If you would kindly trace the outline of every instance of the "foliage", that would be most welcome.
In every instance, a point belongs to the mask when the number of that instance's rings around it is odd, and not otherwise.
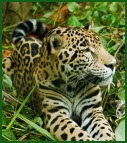
[[[3,76],[3,81],[5,88],[8,88],[12,91],[9,93],[15,96],[17,96],[17,92],[16,89],[12,83],[12,82],[9,76],[5,74]]]
[[[116,129],[115,131],[116,139],[119,141],[125,141],[125,119],[123,119],[119,124]]]
[[[116,114],[117,106],[117,101],[121,100],[125,100],[125,3],[123,2],[80,2],[81,3],[73,2],[54,2],[49,3],[39,2],[34,2],[31,11],[31,15],[25,19],[31,18],[35,18],[45,23],[48,27],[63,26],[72,26],[81,27],[90,24],[91,30],[97,33],[99,37],[104,48],[110,53],[116,57],[117,61],[116,72],[113,78],[113,84],[109,87],[103,88],[103,103],[102,101],[104,112],[106,118],[110,123],[115,132],[118,141],[121,141],[125,139],[124,133],[125,131],[125,117],[123,116],[119,119]],[[2,115],[2,125],[3,129],[2,132],[2,136],[4,141],[8,140],[9,141],[13,140],[23,141],[27,140],[32,141],[46,141],[50,139],[55,140],[52,136],[50,137],[45,136],[45,134],[51,135],[42,128],[43,124],[41,117],[41,113],[39,112],[27,101],[26,106],[16,107],[20,105],[16,102],[16,106],[3,100],[2,105],[3,110]],[[12,31],[15,26],[15,23],[13,23],[2,30],[3,41],[3,45],[2,52],[9,49],[13,50],[14,46],[11,42],[11,37]],[[17,96],[17,90],[14,86],[10,78],[6,75],[4,75],[3,78],[4,87],[8,89],[8,93],[17,98],[19,101],[24,103],[22,98]],[[66,13],[65,15],[65,11],[61,11],[62,6],[67,6]],[[11,130],[7,129],[11,121]],[[12,124],[12,117],[15,116],[15,118]],[[19,108],[21,113],[19,114]],[[62,17],[63,21],[61,22]],[[16,117],[16,113],[18,113]],[[53,15],[55,18],[54,20]]]

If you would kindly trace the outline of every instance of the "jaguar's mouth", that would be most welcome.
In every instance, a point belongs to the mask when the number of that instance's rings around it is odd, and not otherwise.
[[[113,75],[110,75],[110,76],[106,78],[102,77],[99,77],[95,75],[90,75],[85,78],[88,82],[95,84],[98,84],[100,86],[105,86],[111,83],[112,81],[112,79]]]

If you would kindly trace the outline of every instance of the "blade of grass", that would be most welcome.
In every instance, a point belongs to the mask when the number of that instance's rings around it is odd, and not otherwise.
[[[125,115],[123,116],[122,117],[115,120],[116,125],[118,126],[118,124],[120,121],[121,120],[125,118]]]
[[[30,92],[21,105],[17,111],[14,115],[11,121],[8,125],[6,129],[11,129],[13,123],[20,112],[25,104],[28,100],[30,96],[36,87],[38,85],[36,84]]]
[[[19,138],[18,141],[21,141],[25,139],[29,134],[30,133],[26,133],[26,134]]]
[[[54,23],[53,22],[53,27],[57,26],[56,25],[56,22],[58,18],[59,13],[60,15],[60,10],[63,4],[63,2],[61,2],[56,16]]]
[[[5,27],[2,31],[2,32],[7,30],[11,28],[13,28],[18,24],[13,24],[15,25],[11,25],[7,27]]]
[[[10,139],[2,134],[2,137],[9,141],[12,141]]]
[[[24,121],[35,129],[44,136],[50,140],[56,141],[55,137],[51,135],[48,131],[42,128],[36,124],[25,117],[23,115],[19,114],[18,113],[18,117]]]

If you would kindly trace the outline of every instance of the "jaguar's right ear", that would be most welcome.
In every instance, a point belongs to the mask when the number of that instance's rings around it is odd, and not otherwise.
[[[49,39],[48,45],[47,49],[48,48],[49,55],[51,52],[51,54],[55,54],[60,48],[62,44],[62,40],[60,36],[56,34],[52,34]]]

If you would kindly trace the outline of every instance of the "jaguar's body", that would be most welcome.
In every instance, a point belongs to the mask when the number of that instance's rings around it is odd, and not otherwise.
[[[3,71],[11,77],[15,86],[19,89],[19,94],[26,96],[35,84],[38,83],[35,91],[33,95],[34,101],[43,112],[44,128],[48,130],[51,134],[55,136],[57,140],[78,141],[89,141],[93,140],[106,141],[114,140],[115,138],[111,128],[104,116],[102,112],[101,99],[102,101],[101,92],[99,86],[104,86],[110,84],[112,80],[112,77],[115,71],[116,60],[108,53],[103,48],[97,35],[83,28],[69,27],[59,27],[48,31],[44,24],[39,23],[35,20],[29,20],[18,24],[13,33],[13,42],[16,43],[16,47],[11,54],[6,57],[3,61]],[[26,34],[31,32],[42,36],[42,41],[32,38],[26,37]],[[77,120],[81,122],[77,124]]]

